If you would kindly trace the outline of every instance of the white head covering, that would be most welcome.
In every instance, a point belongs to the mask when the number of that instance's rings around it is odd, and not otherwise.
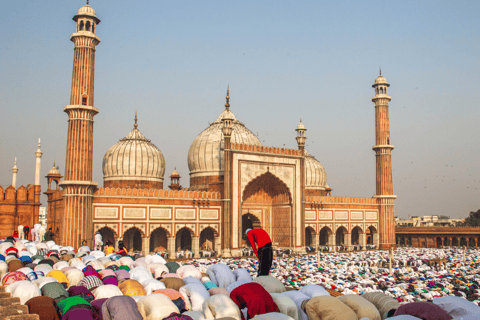
[[[245,231],[245,235],[247,235],[249,231],[253,230],[252,229],[248,229]]]

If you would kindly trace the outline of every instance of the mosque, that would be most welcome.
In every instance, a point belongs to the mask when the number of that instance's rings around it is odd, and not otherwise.
[[[78,248],[85,239],[90,246],[97,231],[115,243],[122,239],[128,248],[146,253],[162,247],[172,256],[178,250],[191,250],[198,258],[200,248],[210,247],[223,257],[238,256],[245,243],[243,235],[246,218],[252,220],[255,226],[264,228],[271,236],[274,246],[304,253],[306,246],[360,245],[373,244],[382,250],[395,246],[394,200],[392,179],[391,150],[388,104],[391,99],[387,94],[389,85],[383,76],[377,77],[373,85],[374,91],[376,141],[373,147],[376,157],[376,195],[371,198],[342,197],[332,196],[324,166],[305,149],[306,129],[301,121],[295,130],[298,150],[264,146],[253,132],[236,118],[230,107],[228,89],[224,109],[212,123],[193,140],[188,153],[190,188],[180,186],[180,175],[176,170],[170,174],[170,184],[165,188],[165,159],[160,149],[139,131],[136,114],[133,129],[108,150],[103,157],[103,187],[92,181],[94,116],[101,111],[94,106],[95,51],[100,39],[95,33],[100,22],[93,8],[87,4],[73,18],[77,26],[70,39],[74,44],[74,61],[70,102],[64,109],[68,116],[68,131],[64,177],[55,165],[47,174],[48,184],[48,227],[52,227],[59,243]]]

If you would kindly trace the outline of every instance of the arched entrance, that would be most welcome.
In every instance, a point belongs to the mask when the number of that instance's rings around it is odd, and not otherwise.
[[[447,237],[445,237],[444,240],[444,246],[451,246],[451,242],[449,238]]]
[[[329,245],[329,235],[333,233],[332,232],[331,229],[327,227],[323,227],[320,232],[319,239],[319,245],[321,246],[325,246]]]
[[[164,229],[160,227],[156,229],[151,233],[150,238],[150,252],[167,252],[168,244],[168,232]]]
[[[437,237],[436,240],[436,246],[437,248],[441,248],[442,246],[442,239],[441,237]]]
[[[400,246],[405,246],[406,245],[405,238],[406,237],[401,237],[400,240]]]
[[[264,230],[268,232],[273,242],[279,247],[293,247],[293,223],[291,214],[292,210],[292,198],[289,190],[284,182],[270,172],[266,172],[249,182],[243,191],[241,209],[243,213],[255,212],[255,215],[257,215]],[[239,235],[240,240],[243,235]]]
[[[177,252],[180,250],[187,250],[192,251],[192,242],[193,232],[189,229],[187,227],[183,227],[177,232],[176,237],[175,248]]]
[[[471,238],[473,237],[469,238],[469,246],[473,248],[477,247],[476,246],[475,238]]]
[[[360,243],[360,234],[363,233],[359,226],[357,226],[353,228],[351,234],[351,245],[359,245]]]
[[[305,230],[305,246],[308,247],[314,247],[315,245],[314,241],[315,235],[315,230],[311,227],[306,227]]]
[[[102,237],[102,241],[104,245],[105,246],[107,242],[108,241],[112,243],[115,248],[115,236],[114,232],[111,228],[107,227],[103,227],[97,231],[100,232],[100,233]]]
[[[123,236],[123,242],[129,251],[133,250],[134,251],[142,251],[142,236],[141,232],[138,228],[134,227],[132,227],[125,232]]]
[[[336,230],[336,245],[338,246],[343,245],[347,245],[345,242],[345,235],[347,232],[346,228],[342,226]]]
[[[411,247],[412,245],[412,237],[410,236],[408,237],[407,238],[407,246]]]
[[[452,246],[457,247],[459,245],[458,240],[456,237],[453,237],[452,240]]]
[[[375,227],[373,226],[369,226],[367,229],[367,235],[366,233],[367,243],[368,245],[372,245],[376,244],[375,242],[377,235],[376,236],[377,231]]]
[[[203,250],[210,251],[215,249],[215,232],[212,228],[208,227],[208,228],[203,229],[200,234],[200,248]]]
[[[466,238],[464,237],[463,236],[460,240],[460,246],[462,247],[466,247],[468,245],[467,242]]]

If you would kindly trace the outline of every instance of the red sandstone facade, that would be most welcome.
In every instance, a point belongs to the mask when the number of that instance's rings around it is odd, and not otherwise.
[[[27,224],[31,229],[38,220],[38,213],[35,220],[35,214],[41,204],[36,198],[35,185],[28,185],[27,187],[21,186],[17,189],[12,186],[7,187],[5,190],[0,186],[0,238],[4,238],[8,236],[12,236],[14,230],[20,225],[26,226]]]
[[[380,76],[375,83],[376,135],[377,183],[377,195],[373,198],[331,197],[331,188],[327,185],[325,172],[320,162],[307,154],[305,148],[305,128],[301,122],[296,130],[298,149],[288,149],[262,146],[257,138],[237,120],[230,110],[228,91],[226,108],[214,124],[205,131],[201,141],[193,143],[189,153],[190,189],[181,189],[178,172],[171,176],[170,190],[163,190],[163,171],[157,165],[164,165],[164,159],[159,150],[137,130],[136,117],[134,129],[124,140],[132,148],[138,145],[145,146],[145,155],[152,158],[147,167],[129,155],[120,155],[115,145],[104,159],[104,174],[108,171],[108,179],[104,178],[104,188],[100,188],[92,181],[93,137],[93,118],[98,112],[93,101],[95,49],[100,40],[94,33],[99,21],[93,9],[88,5],[81,8],[75,18],[77,29],[71,39],[75,44],[74,64],[70,105],[64,108],[69,117],[65,179],[61,180],[60,174],[49,174],[48,201],[48,223],[59,235],[61,244],[76,247],[84,240],[91,246],[94,233],[99,230],[104,238],[116,242],[122,239],[128,248],[146,253],[160,248],[172,255],[179,249],[190,249],[198,257],[199,250],[207,244],[224,257],[238,255],[245,242],[243,238],[245,219],[251,219],[255,226],[264,228],[269,232],[276,247],[290,248],[302,253],[306,246],[366,245],[374,244],[386,249],[395,245],[393,222],[393,199],[390,134],[389,136],[387,82]],[[149,178],[156,179],[155,183],[136,173],[129,173],[129,178],[121,179],[129,167],[142,172],[157,172]],[[215,151],[209,155],[197,151],[207,145]],[[58,183],[63,190],[51,186],[53,182]],[[209,166],[216,161],[217,168]]]

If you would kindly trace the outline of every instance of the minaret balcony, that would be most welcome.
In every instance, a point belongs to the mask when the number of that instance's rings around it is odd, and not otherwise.
[[[394,149],[394,145],[374,145],[372,148],[372,150],[377,151],[377,150],[386,149],[392,150]]]

